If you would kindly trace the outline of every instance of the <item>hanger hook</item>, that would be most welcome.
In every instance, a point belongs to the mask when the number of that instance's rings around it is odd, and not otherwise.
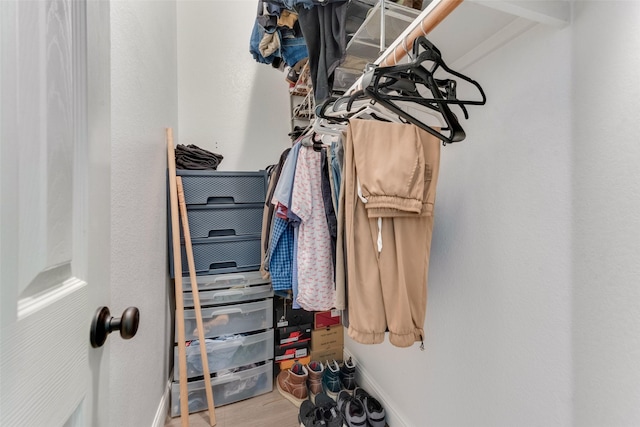
[[[422,20],[420,26],[420,28],[422,32],[425,37],[427,36],[427,33],[424,28],[424,24],[425,20]]]
[[[402,41],[402,46],[406,54],[409,54],[409,52],[406,45],[407,39],[407,37],[405,36]]]

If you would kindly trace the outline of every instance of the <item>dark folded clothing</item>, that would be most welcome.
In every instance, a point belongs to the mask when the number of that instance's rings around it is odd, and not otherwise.
[[[204,170],[209,169],[216,170],[223,158],[223,156],[206,150],[192,144],[185,146],[181,144],[178,144],[175,151],[176,163],[176,168],[181,169]]]

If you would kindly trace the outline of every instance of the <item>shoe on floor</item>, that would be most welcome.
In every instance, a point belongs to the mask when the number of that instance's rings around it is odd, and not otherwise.
[[[324,392],[330,397],[335,400],[342,387],[341,388],[340,373],[340,368],[337,362],[335,360],[326,363],[322,379],[322,384]]]
[[[343,365],[340,370],[341,388],[347,391],[352,394],[356,387],[355,372],[355,365],[350,357]]]
[[[316,396],[316,407],[319,408],[319,414],[321,418],[325,423],[328,427],[343,427],[344,423],[343,417],[337,406],[336,400],[330,398],[326,393],[322,392]]]
[[[364,389],[357,387],[354,392],[354,397],[362,403],[366,414],[368,423],[372,427],[385,427],[385,410],[377,399],[368,394]]]
[[[306,367],[308,374],[308,385],[311,401],[315,403],[315,399],[317,394],[323,391],[322,384],[322,379],[324,371],[324,367],[322,363],[315,361],[311,361]]]
[[[345,423],[348,427],[367,427],[367,417],[363,406],[361,402],[355,398],[346,390],[341,390],[337,399],[337,406],[343,416]]]
[[[298,420],[300,423],[300,427],[312,427],[316,425],[315,421],[316,415],[315,417],[316,407],[312,402],[308,400],[304,400],[300,406],[299,414],[298,416]]]
[[[291,368],[281,372],[278,374],[276,384],[278,390],[282,395],[284,397],[298,407],[308,398],[307,381],[308,377],[308,373],[305,367],[297,361]]]

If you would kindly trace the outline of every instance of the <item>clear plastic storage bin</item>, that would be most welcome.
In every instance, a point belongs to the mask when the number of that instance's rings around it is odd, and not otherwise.
[[[236,402],[273,391],[273,365],[269,360],[266,364],[235,372],[231,372],[215,377],[210,380],[213,387],[214,402],[216,407]],[[206,393],[204,380],[189,382],[188,386],[189,412],[193,413],[207,409]],[[178,382],[173,382],[171,389],[171,416],[176,417],[180,415],[180,387]]]
[[[267,279],[263,279],[259,271],[248,271],[250,272],[245,272],[225,274],[216,274],[200,276],[197,277],[198,287],[200,291],[215,289],[235,288],[242,287],[248,287],[256,285],[268,284],[271,282]],[[183,277],[183,291],[191,291],[191,284],[189,275],[188,276]]]
[[[273,324],[273,299],[266,299],[266,300],[248,303],[213,307],[205,307],[201,309],[203,321],[204,332],[205,338],[214,338],[222,335],[242,333],[272,328]],[[191,309],[184,309],[185,339],[189,341],[198,339],[197,327],[195,310]],[[176,318],[176,331],[178,326]]]
[[[227,303],[234,303],[268,298],[273,296],[272,286],[268,284],[249,287],[238,287],[227,289],[199,291],[200,302],[200,306],[215,305]],[[194,307],[193,292],[184,292],[184,307]]]
[[[258,334],[241,336],[233,335],[213,340],[206,342],[209,370],[212,374],[220,371],[256,363],[273,358],[274,350],[274,331],[270,330]],[[187,377],[191,378],[202,376],[203,370],[199,344],[186,347],[187,367]],[[177,345],[174,349],[174,380],[179,380],[179,367],[178,350]]]

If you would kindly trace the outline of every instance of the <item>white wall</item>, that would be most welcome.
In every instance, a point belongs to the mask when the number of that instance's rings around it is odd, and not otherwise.
[[[595,426],[621,427],[640,425],[640,313],[639,260],[640,246],[640,144],[634,128],[640,108],[640,33],[637,28],[640,11],[638,2],[578,1],[573,25],[561,30],[537,26],[465,71],[484,85],[489,101],[485,107],[470,109],[472,120],[465,122],[469,137],[463,144],[445,147],[439,184],[431,261],[426,330],[426,351],[395,349],[387,344],[374,348],[347,341],[346,345],[392,410],[390,426]]]
[[[444,148],[431,259],[425,350],[393,348],[387,344],[363,347],[347,339],[346,344],[393,411],[389,420],[391,426],[628,426],[640,424],[640,364],[640,318],[637,256],[640,244],[640,150],[634,127],[640,107],[637,74],[640,64],[639,4],[632,2],[577,2],[574,24],[561,30],[537,26],[464,71],[483,84],[490,100],[486,106],[471,108],[471,120],[465,122],[468,140]],[[221,170],[256,169],[273,162],[288,143],[288,99],[282,73],[254,62],[247,49],[256,4],[252,1],[174,2],[112,2],[112,311],[121,312],[127,305],[138,305],[142,315],[139,333],[132,341],[112,340],[110,425],[150,426],[168,375],[169,319],[166,253],[164,126],[180,127],[180,143],[193,143],[225,155]],[[135,378],[133,389],[116,392],[126,378]]]
[[[192,143],[225,155],[221,170],[259,169],[277,161],[280,153],[289,143],[289,99],[284,74],[265,65],[258,66],[248,52],[249,39],[256,11],[255,1],[180,1],[116,1],[111,3],[112,150],[111,305],[112,315],[119,316],[127,306],[137,306],[142,314],[137,336],[128,342],[116,337],[111,340],[109,426],[151,426],[169,377],[170,351],[172,347],[170,301],[172,293],[167,277],[166,186],[166,151],[164,128],[174,127],[177,143]]]
[[[110,340],[111,350],[110,386],[111,394],[109,426],[130,427],[151,426],[166,385],[169,372],[169,325],[166,210],[166,158],[165,127],[178,127],[176,56],[176,3],[172,1],[113,1],[111,5],[112,35],[111,75],[112,79],[112,147],[111,312],[118,317],[127,306],[137,306],[140,310],[140,323],[137,335],[130,342],[114,336]]]
[[[573,250],[574,285],[573,289],[574,399],[574,425],[583,427],[616,426],[640,426],[640,284],[640,138],[637,130],[640,108],[640,28],[640,4],[636,2],[593,2],[576,2],[574,30],[573,69],[574,142],[573,193],[574,199]]]
[[[180,143],[196,145],[225,156],[218,170],[258,170],[277,162],[281,151],[292,144],[287,134],[290,130],[288,84],[284,79],[284,74],[268,65],[255,62],[249,51],[249,41],[256,15],[257,0],[227,0],[205,1],[179,0],[177,9],[178,23],[178,71]]]
[[[464,142],[443,147],[430,264],[426,324],[425,351],[395,348],[387,343],[373,348],[348,340],[345,344],[378,385],[388,404],[396,410],[389,421],[391,426],[550,426],[571,424],[571,170],[570,62],[571,29],[556,30],[538,26],[464,71],[481,84],[489,99],[484,107],[469,107],[470,119],[463,123],[468,136]]]

